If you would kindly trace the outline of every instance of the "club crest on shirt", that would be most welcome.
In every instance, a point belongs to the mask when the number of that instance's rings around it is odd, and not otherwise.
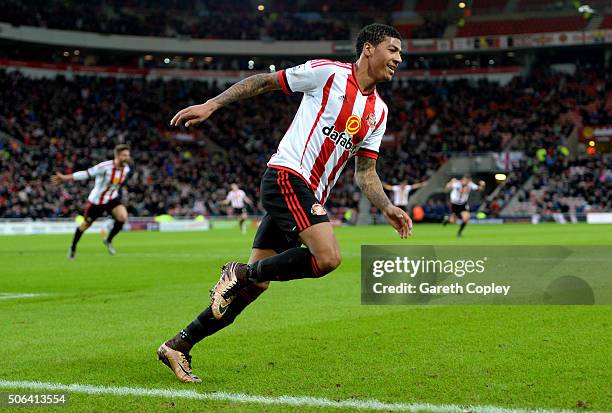
[[[370,128],[372,128],[376,126],[376,117],[374,112],[372,112],[366,116],[366,121]]]
[[[323,216],[321,215],[326,215],[326,211],[324,207],[320,204],[318,203],[316,203],[312,205],[311,210],[311,214],[316,215]]]
[[[352,114],[346,121],[345,130],[348,134],[352,135],[356,134],[359,130],[361,126],[361,119],[356,115]]]

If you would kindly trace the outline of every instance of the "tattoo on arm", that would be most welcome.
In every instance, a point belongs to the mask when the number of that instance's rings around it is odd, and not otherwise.
[[[281,86],[276,73],[265,73],[261,74],[257,74],[246,78],[233,85],[229,88],[214,98],[212,100],[223,106],[227,105],[236,101],[249,98],[260,94],[275,90],[280,90]]]
[[[391,204],[391,202],[385,193],[381,182],[376,171],[376,161],[370,158],[357,156],[356,159],[356,166],[355,177],[358,185],[373,205],[382,210]]]

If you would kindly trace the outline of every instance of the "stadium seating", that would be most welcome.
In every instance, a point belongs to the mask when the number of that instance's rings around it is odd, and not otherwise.
[[[519,190],[518,195],[519,202],[514,206],[514,213],[533,214],[561,214],[574,215],[587,212],[599,212],[612,210],[612,163],[610,159],[598,156],[571,161],[555,155],[554,161],[541,163],[532,166],[535,170],[533,183],[528,190]]]
[[[442,12],[447,9],[450,0],[419,0],[416,6],[416,11],[420,13]]]
[[[600,26],[601,29],[612,29],[612,15],[606,15],[603,20]]]
[[[584,29],[588,22],[582,16],[564,16],[566,17],[544,18],[536,18],[509,20],[468,21],[465,26],[458,29],[458,36],[463,37],[490,35],[502,35],[545,32],[568,31],[575,31]]]
[[[520,11],[536,11],[552,9],[559,8],[559,4],[563,2],[559,2],[547,0],[519,0],[517,9]]]
[[[40,80],[13,73],[0,72],[0,130],[17,140],[12,143],[4,141],[0,154],[0,214],[6,217],[39,217],[72,216],[81,209],[90,185],[84,184],[69,185],[60,191],[47,185],[50,174],[57,170],[71,172],[107,158],[114,144],[127,140],[133,147],[135,174],[129,181],[131,214],[146,215],[167,212],[187,215],[204,210],[211,214],[224,214],[224,209],[219,204],[229,182],[238,181],[256,200],[260,176],[267,160],[290,123],[300,95],[274,94],[237,104],[218,113],[202,128],[199,136],[215,143],[222,151],[214,153],[196,143],[177,141],[166,125],[175,110],[202,101],[218,92],[220,86],[204,82],[80,77],[70,81],[62,77]],[[429,177],[454,152],[473,153],[511,149],[524,150],[529,157],[540,147],[555,147],[574,127],[565,115],[576,107],[576,114],[589,122],[591,117],[579,108],[591,106],[604,107],[607,98],[601,82],[610,82],[610,75],[602,71],[580,71],[574,76],[538,71],[529,79],[517,78],[504,87],[484,81],[475,84],[465,81],[398,81],[394,87],[382,86],[380,91],[390,110],[387,134],[396,137],[396,143],[382,149],[380,174],[385,181],[394,183],[400,180],[416,181]],[[357,204],[358,196],[352,178],[353,164],[349,163],[348,171],[342,175],[328,202],[332,211]],[[600,85],[598,93],[590,94],[596,84]]]
[[[494,0],[473,0],[471,7],[474,12],[479,13],[489,13],[502,12],[506,5],[506,1]]]
[[[59,0],[48,1],[43,9],[36,1],[1,0],[2,10],[0,21],[20,25],[39,26],[58,29],[86,31],[105,33],[171,37],[180,36],[189,36],[194,38],[245,39],[253,40],[265,38],[311,40],[321,40],[348,39],[350,31],[346,21],[330,15],[320,15],[316,21],[307,20],[294,13],[259,13],[254,9],[247,7],[245,2],[219,2],[205,1],[206,6],[203,10],[191,2],[182,2],[166,1],[168,8],[160,7],[153,8],[149,2],[143,1],[118,2],[108,1],[102,3],[89,0],[80,2],[66,2]]]

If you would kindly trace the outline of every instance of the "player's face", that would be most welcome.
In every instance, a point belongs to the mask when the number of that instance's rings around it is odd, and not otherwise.
[[[371,66],[374,72],[373,75],[379,81],[390,81],[402,60],[401,55],[401,42],[399,39],[390,37],[385,37],[385,39],[375,47],[371,59]]]
[[[118,155],[117,153],[116,158],[120,166],[124,166],[129,163],[130,159],[130,151],[128,150],[123,150],[125,151],[121,151]]]

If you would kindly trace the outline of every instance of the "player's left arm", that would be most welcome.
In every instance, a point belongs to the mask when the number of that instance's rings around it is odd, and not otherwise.
[[[408,214],[403,210],[393,205],[385,193],[380,179],[376,171],[376,160],[370,157],[356,156],[356,165],[355,178],[356,182],[371,203],[382,211],[385,218],[396,230],[402,239],[411,235],[412,231],[412,222]]]
[[[428,181],[422,181],[417,183],[411,184],[412,189],[415,190],[425,186],[425,184],[426,186]]]
[[[276,73],[260,73],[248,77],[236,83],[220,94],[202,104],[190,106],[180,111],[174,116],[170,122],[170,126],[178,126],[182,124],[187,127],[200,123],[206,120],[217,110],[234,102],[272,91],[282,89],[278,74]]]

